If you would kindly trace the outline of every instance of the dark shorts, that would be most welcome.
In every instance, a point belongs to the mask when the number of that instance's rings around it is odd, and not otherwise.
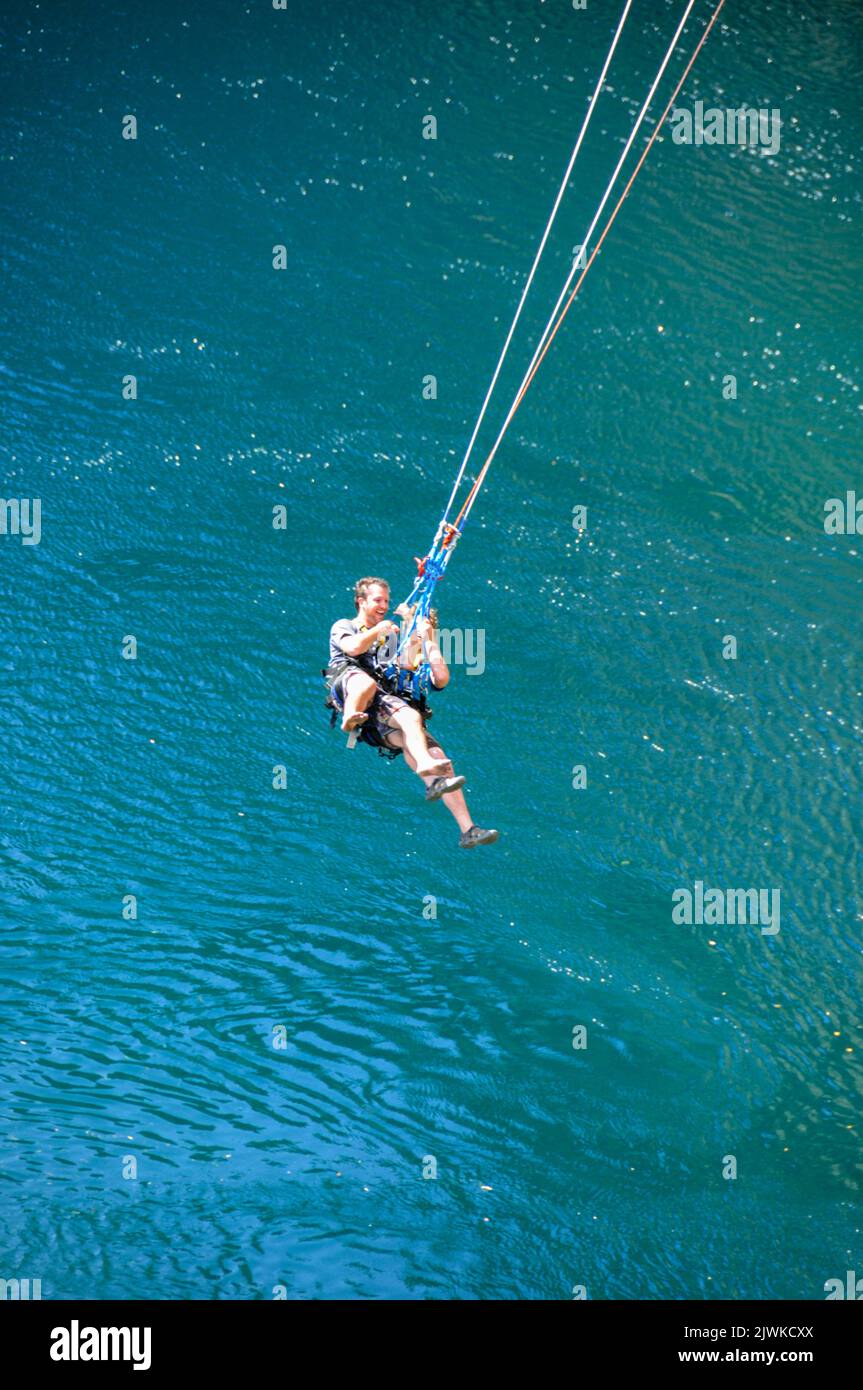
[[[401,709],[418,708],[416,704],[379,689],[371,703],[367,708],[368,719],[357,732],[358,740],[378,748],[381,756],[395,758],[401,754],[401,732],[392,721],[392,715]],[[339,708],[343,708],[347,683],[355,676],[365,674],[357,668],[350,668],[333,682],[331,689],[332,698]],[[424,724],[428,714],[420,710]]]

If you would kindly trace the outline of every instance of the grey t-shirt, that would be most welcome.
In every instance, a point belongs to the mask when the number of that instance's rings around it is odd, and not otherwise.
[[[388,663],[394,658],[398,643],[398,634],[391,634],[390,638],[380,642],[363,654],[349,658],[374,678],[377,679]],[[330,660],[331,665],[343,662],[347,657],[340,645],[340,640],[347,636],[354,636],[368,629],[358,617],[354,619],[342,619],[334,623],[331,629],[329,642]]]

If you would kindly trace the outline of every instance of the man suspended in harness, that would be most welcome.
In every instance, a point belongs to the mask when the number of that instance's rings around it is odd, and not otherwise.
[[[427,690],[442,690],[451,676],[434,638],[433,622],[420,618],[410,643],[401,655],[399,670],[386,674],[398,645],[399,624],[387,619],[390,591],[385,580],[367,576],[356,583],[354,593],[357,617],[337,621],[330,631],[330,665],[325,672],[333,723],[339,715],[344,733],[356,728],[359,740],[379,749],[380,754],[393,759],[402,753],[408,765],[425,782],[427,802],[441,799],[459,824],[461,848],[493,843],[499,836],[497,830],[486,830],[473,824],[463,793],[464,776],[457,776],[443,749],[426,731],[426,721],[432,716],[426,700]]]

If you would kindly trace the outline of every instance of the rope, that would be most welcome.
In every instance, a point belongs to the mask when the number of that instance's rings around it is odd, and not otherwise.
[[[535,350],[530,364],[494,444],[453,524],[447,519],[544,247],[597,97],[632,1],[626,4],[554,207],[518,307],[455,484],[428,555],[417,561],[418,571],[417,580],[404,606],[415,608],[393,660],[387,668],[387,673],[398,672],[400,658],[420,620],[428,616],[435,586],[442,578],[492,461],[513,418],[597,255],[725,2],[719,1],[634,169],[562,311],[556,316],[579,264],[575,262]],[[688,0],[688,4],[632,130],[585,238],[583,248],[588,244],[678,41],[695,1]]]
[[[644,162],[647,155],[726,0],[720,0],[710,20],[650,137],[624,190],[605,226],[560,316],[555,320],[559,307],[577,269],[577,263],[572,269],[536,349],[530,365],[497,438],[454,523],[459,530],[469,514],[484,479],[511,422],[576,295],[599,251]],[[617,179],[619,172],[681,33],[695,0],[690,1],[632,131],[585,240],[586,245]]]
[[[601,89],[633,1],[627,0],[590,102],[549,218],[520,298],[518,305],[470,439],[441,522],[446,522],[459,488],[478,433],[485,415],[529,291],[569,180]]]

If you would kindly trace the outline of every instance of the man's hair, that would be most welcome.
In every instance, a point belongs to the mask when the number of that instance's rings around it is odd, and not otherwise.
[[[386,580],[378,577],[367,576],[358,580],[354,587],[354,594],[355,606],[358,611],[361,602],[365,599],[371,587],[380,586],[384,588],[389,592],[390,587]]]

